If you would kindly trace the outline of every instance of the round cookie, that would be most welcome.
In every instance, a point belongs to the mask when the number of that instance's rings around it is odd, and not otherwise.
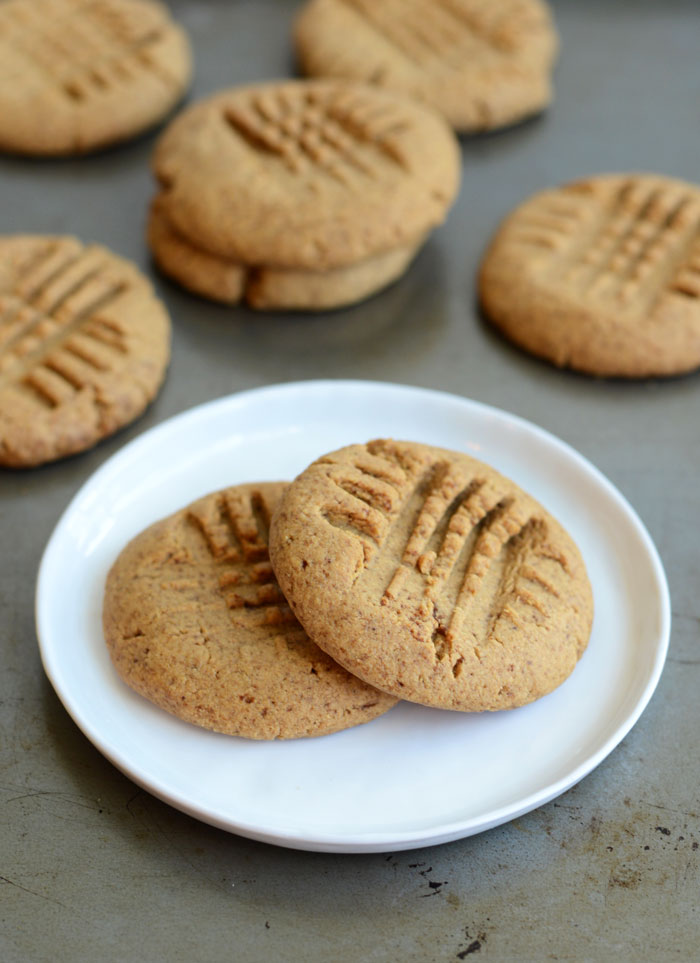
[[[520,205],[502,224],[485,255],[479,273],[480,298],[485,314],[507,337],[528,351],[559,365],[595,375],[634,378],[680,374],[700,367],[700,186],[652,174],[620,174],[593,177],[541,192]]]
[[[314,640],[337,661],[369,683],[402,698],[435,707],[468,711],[495,710],[521,706],[551,691],[570,675],[588,642],[592,618],[592,594],[581,555],[569,535],[534,499],[488,466],[464,454],[415,443],[380,440],[341,449],[316,461],[289,486],[272,521],[269,550],[276,576],[294,612]]]
[[[354,678],[311,642],[291,612],[275,580],[268,558],[267,533],[270,516],[286,486],[284,482],[238,485],[207,496],[142,532],[123,550],[107,577],[103,615],[105,638],[114,664],[123,681],[155,704],[186,721],[215,731],[257,739],[291,738],[327,734],[371,720],[393,706],[396,700]]]
[[[306,75],[354,79],[403,92],[438,109],[458,131],[471,132],[488,130],[508,125],[542,110],[551,100],[550,74],[559,43],[548,5],[538,0],[345,0],[308,0],[295,23],[295,42],[301,69]]]
[[[72,237],[0,236],[0,466],[30,467],[85,450],[138,417],[159,390],[170,356],[170,318],[147,280],[134,265],[98,245],[85,245]]]
[[[320,81],[285,81],[223,91],[182,112],[162,135],[152,162],[161,189],[152,206],[148,237],[160,269],[196,292],[232,303],[243,298],[256,307],[329,308],[359,300],[393,280],[402,272],[431,229],[443,221],[457,191],[461,164],[457,141],[443,120],[433,112],[394,94],[361,85]]]
[[[0,4],[0,150],[31,155],[67,155],[88,152],[131,137],[160,121],[179,101],[189,83],[192,69],[189,43],[183,30],[173,22],[165,5],[150,0],[6,0]]]

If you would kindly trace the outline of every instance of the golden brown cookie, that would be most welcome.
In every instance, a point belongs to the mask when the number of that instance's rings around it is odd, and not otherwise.
[[[362,299],[400,275],[431,229],[443,220],[458,188],[460,163],[457,141],[443,120],[432,112],[394,94],[368,87],[342,83],[288,81],[223,91],[184,111],[160,138],[153,164],[161,189],[152,206],[148,239],[161,270],[197,293],[231,303],[244,298],[255,307],[325,309]]]
[[[487,130],[511,124],[543,109],[551,100],[550,74],[559,43],[548,6],[540,0],[308,0],[295,23],[296,48],[302,71],[308,75],[352,79],[403,92],[437,108],[458,131],[469,132]]]
[[[396,700],[354,678],[311,642],[291,612],[274,577],[269,561],[267,539],[269,518],[286,486],[283,482],[238,485],[207,496],[142,532],[123,550],[107,577],[103,617],[105,637],[114,665],[125,682],[156,705],[186,721],[216,731],[260,740],[328,734],[372,719],[389,709]]]
[[[345,448],[318,459],[289,486],[272,521],[269,550],[276,576],[295,614],[316,643],[359,678],[399,697],[435,707],[471,711],[506,709],[523,705],[551,691],[569,676],[588,643],[592,617],[592,595],[582,558],[572,539],[547,511],[511,481],[468,455],[416,443],[380,440]]]
[[[480,270],[479,287],[483,309],[492,322],[521,347],[552,362],[592,374],[632,378],[683,373],[700,366],[700,186],[656,175],[623,174],[593,177],[539,193],[517,208],[504,222],[487,251]]]
[[[150,282],[132,264],[98,245],[85,245],[71,237],[0,236],[0,466],[30,467],[87,449],[138,417],[156,394],[164,377],[170,353],[170,318],[160,301],[155,298]]]
[[[233,305],[245,299],[250,306],[259,309],[296,309],[321,310],[355,302],[370,295],[399,277],[406,269],[418,249],[418,244],[399,247],[351,265],[322,271],[287,268],[252,269],[240,262],[220,257],[195,247],[172,227],[162,210],[161,198],[157,198],[152,205],[148,225],[148,240],[156,261],[165,274],[192,292],[213,300]]]
[[[181,98],[192,76],[190,48],[185,32],[173,22],[165,6],[153,0],[4,0],[0,5],[0,150],[35,155],[59,155],[83,153],[132,137],[161,120]]]

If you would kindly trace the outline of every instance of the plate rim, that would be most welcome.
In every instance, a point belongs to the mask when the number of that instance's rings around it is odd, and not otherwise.
[[[492,829],[540,807],[566,791],[595,769],[630,732],[647,706],[660,680],[670,644],[671,609],[669,585],[660,555],[643,521],[621,491],[585,456],[566,441],[519,415],[480,401],[446,391],[390,382],[356,379],[309,379],[255,387],[206,401],[175,414],[144,431],[118,449],[82,482],[55,524],[43,550],[37,574],[35,596],[35,626],[43,668],[62,705],[83,734],[111,764],[147,792],[197,820],[247,838],[296,850],[342,853],[387,852],[437,845]],[[46,622],[46,592],[55,547],[82,500],[141,453],[155,434],[165,440],[184,425],[206,418],[221,409],[244,406],[261,396],[319,393],[330,391],[375,392],[429,398],[437,402],[455,404],[464,410],[514,425],[561,451],[604,489],[641,539],[658,592],[659,624],[658,640],[646,681],[632,709],[598,748],[563,777],[517,801],[490,811],[487,817],[472,817],[412,831],[343,833],[315,832],[312,837],[297,831],[273,830],[238,820],[225,819],[173,791],[153,785],[146,774],[117,751],[82,716],[69,694],[62,690],[60,671],[42,630]]]

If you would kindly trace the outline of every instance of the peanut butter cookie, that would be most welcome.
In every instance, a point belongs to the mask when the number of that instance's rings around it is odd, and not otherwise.
[[[396,700],[353,677],[311,642],[289,608],[274,577],[268,558],[267,534],[269,518],[286,486],[283,482],[235,486],[199,499],[187,508],[149,527],[125,548],[110,571],[106,585],[103,620],[106,641],[116,669],[127,684],[160,707],[186,721],[215,731],[258,739],[290,738],[331,733],[372,719],[389,709]]]
[[[547,694],[569,676],[588,643],[592,617],[592,595],[582,558],[572,539],[548,512],[510,480],[468,455],[415,443],[380,440],[347,447],[317,460],[289,486],[274,517],[270,535],[270,553],[275,573],[290,605],[314,641],[350,671],[375,686],[404,699],[440,708],[473,711],[515,708]]]
[[[0,5],[0,150],[33,155],[64,155],[84,153],[132,137],[161,120],[183,95],[191,77],[191,53],[185,32],[173,22],[165,6],[152,0],[4,0]]]
[[[302,9],[295,26],[296,47],[302,71],[308,75],[353,79],[400,91],[435,107],[459,132],[485,131],[511,124],[543,109],[551,100],[550,74],[558,46],[557,35],[548,6],[540,0],[310,0]]]
[[[170,318],[160,301],[155,298],[150,282],[132,264],[98,245],[86,245],[71,237],[0,236],[0,466],[29,467],[82,451],[137,418],[156,394],[163,380],[170,353]]]
[[[680,374],[700,367],[700,186],[656,175],[623,174],[593,177],[539,193],[518,207],[503,223],[485,255],[479,277],[480,298],[486,315],[507,337],[525,349],[556,364],[596,375],[635,378]]]
[[[148,237],[156,260],[164,272],[198,294],[231,303],[245,298],[253,307],[323,309],[348,304],[368,296],[401,274],[432,228],[442,222],[458,188],[460,163],[457,141],[443,120],[431,111],[394,94],[359,85],[318,81],[290,81],[222,91],[185,111],[170,126],[158,143],[153,166],[161,188],[152,206]]]

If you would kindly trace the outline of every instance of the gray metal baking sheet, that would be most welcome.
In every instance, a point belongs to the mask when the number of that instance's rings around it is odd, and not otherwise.
[[[144,217],[153,186],[148,163],[157,132],[89,158],[57,161],[0,157],[0,231],[71,234],[106,244],[150,272],[174,319],[174,358],[162,393],[139,421],[88,453],[33,471],[0,473],[0,919],[0,956],[5,961],[135,959],[180,961],[347,960],[695,960],[700,946],[700,748],[700,553],[700,375],[632,383],[594,379],[554,369],[507,344],[482,321],[475,302],[474,275],[485,245],[503,215],[532,191],[579,176],[604,171],[648,170],[700,182],[700,5],[690,0],[557,0],[553,5],[562,40],[553,107],[540,117],[499,133],[461,139],[464,184],[447,224],[434,234],[404,279],[362,305],[316,316],[261,314],[209,304],[178,289],[154,273],[144,240]],[[59,516],[81,484],[113,453],[148,428],[198,403],[251,387],[320,377],[373,379],[446,390],[515,412],[551,431],[581,451],[619,487],[643,519],[659,549],[672,588],[673,626],[670,653],[658,690],[636,727],[598,769],[556,801],[495,830],[432,849],[381,855],[327,855],[279,849],[209,828],[160,802],[126,779],[97,752],[70,720],[42,671],[33,622],[34,581],[42,550]],[[192,35],[197,73],[190,100],[227,85],[293,74],[289,29],[297,3],[280,0],[173,0],[170,7]]]

